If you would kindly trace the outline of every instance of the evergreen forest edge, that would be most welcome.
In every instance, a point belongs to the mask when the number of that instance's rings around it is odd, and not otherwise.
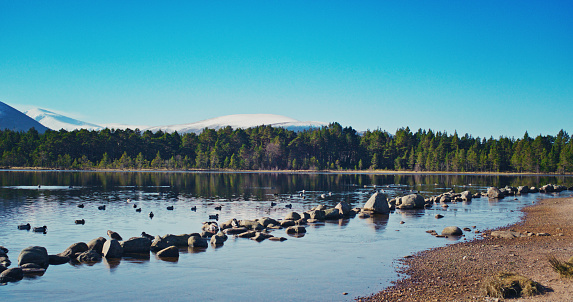
[[[573,173],[573,139],[563,129],[556,135],[530,137],[526,131],[522,138],[475,138],[468,134],[461,136],[421,129],[414,133],[407,127],[398,129],[394,135],[382,130],[367,131],[361,134],[350,127],[343,127],[336,122],[327,126],[296,132],[282,128],[263,126],[245,129],[222,128],[218,130],[204,129],[200,134],[190,133],[186,134],[132,130],[105,129],[97,131],[81,130],[68,131],[64,130],[57,131],[49,130],[42,134],[34,129],[24,132],[8,130],[0,131],[0,167],[24,167],[89,170],[96,169],[114,169],[137,170],[149,169],[188,170],[194,169],[267,170],[387,170],[410,171],[553,173]]]

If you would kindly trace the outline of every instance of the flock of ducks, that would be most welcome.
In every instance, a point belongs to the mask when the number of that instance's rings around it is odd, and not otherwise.
[[[28,222],[27,224],[18,225],[18,230],[31,230],[38,233],[47,233],[47,226],[35,227],[32,228]],[[209,219],[219,221],[219,213],[208,215]],[[121,238],[116,232],[108,231],[108,235],[114,239],[116,239],[113,236]],[[75,224],[81,225],[85,225],[85,219],[78,219],[80,220],[75,220]],[[142,212],[142,208],[134,203],[133,206],[136,212]],[[106,211],[106,205],[100,205],[96,208],[99,210]],[[222,209],[222,205],[214,206],[214,210],[221,211]],[[304,198],[306,191],[302,190],[298,195]],[[174,206],[170,204],[166,209],[171,211],[174,210]],[[192,206],[190,211],[197,212],[197,206]],[[292,209],[292,204],[285,204],[285,208]],[[148,215],[151,220],[155,215],[152,211]],[[85,208],[85,205],[82,203],[77,205],[78,208]],[[270,205],[272,207],[277,206],[277,202],[271,202]],[[125,203],[132,203],[132,199],[128,198]],[[151,236],[151,235],[142,233],[142,237]],[[320,197],[324,199],[327,195],[323,193]],[[331,191],[327,196],[332,196]],[[38,189],[42,186],[38,185]],[[273,195],[278,196],[276,193]]]

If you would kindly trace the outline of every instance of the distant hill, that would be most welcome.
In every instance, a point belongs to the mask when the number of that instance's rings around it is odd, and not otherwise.
[[[81,121],[52,112],[44,109],[39,108],[35,108],[25,112],[26,115],[32,118],[36,121],[49,128],[57,131],[63,129],[68,131],[72,131],[76,129],[99,130],[104,129],[105,127]]]
[[[302,122],[285,116],[270,114],[237,114],[218,117],[197,122],[186,124],[153,127],[146,129],[155,132],[159,130],[170,133],[177,131],[179,133],[198,133],[202,132],[204,128],[219,129],[229,126],[235,129],[240,128],[244,129],[264,125],[269,125],[275,127],[280,127],[294,131],[300,131],[313,128],[319,128],[328,124],[323,122],[309,121]]]
[[[7,129],[15,131],[27,132],[29,129],[34,128],[40,133],[44,133],[48,128],[43,125],[25,114],[2,102],[0,102],[0,129]]]

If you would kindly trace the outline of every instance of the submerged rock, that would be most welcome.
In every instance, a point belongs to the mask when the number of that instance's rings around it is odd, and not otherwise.
[[[171,246],[162,250],[157,253],[157,256],[160,257],[172,258],[179,257],[179,249],[175,246]]]
[[[149,253],[150,251],[151,242],[148,238],[140,237],[134,237],[136,238],[131,238],[125,241],[121,241],[120,244],[122,246],[124,254],[125,253],[131,253],[142,254]]]
[[[0,283],[14,282],[22,280],[24,276],[23,271],[21,268],[17,267],[15,268],[11,268],[6,270],[1,273],[0,274]]]
[[[66,256],[56,255],[49,255],[49,264],[52,265],[59,265],[67,263],[70,261],[70,257]]]
[[[96,262],[101,261],[102,257],[97,251],[93,250],[89,250],[87,251],[82,253],[75,259],[79,262]]]

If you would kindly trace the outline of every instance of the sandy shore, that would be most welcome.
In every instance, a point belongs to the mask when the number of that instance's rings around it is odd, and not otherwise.
[[[490,237],[491,231],[484,232],[484,238],[473,241],[456,244],[424,251],[403,260],[403,271],[407,276],[382,292],[357,300],[362,301],[497,301],[484,295],[480,285],[489,277],[503,271],[516,272],[539,283],[547,289],[544,294],[527,298],[511,299],[511,301],[573,301],[573,279],[563,279],[551,268],[547,260],[549,256],[554,256],[561,260],[566,260],[573,255],[573,197],[546,199],[537,204],[524,208],[525,215],[523,220],[517,224],[499,230],[512,230],[522,233],[531,232],[536,234],[547,233],[551,236],[535,236],[506,239]]]

